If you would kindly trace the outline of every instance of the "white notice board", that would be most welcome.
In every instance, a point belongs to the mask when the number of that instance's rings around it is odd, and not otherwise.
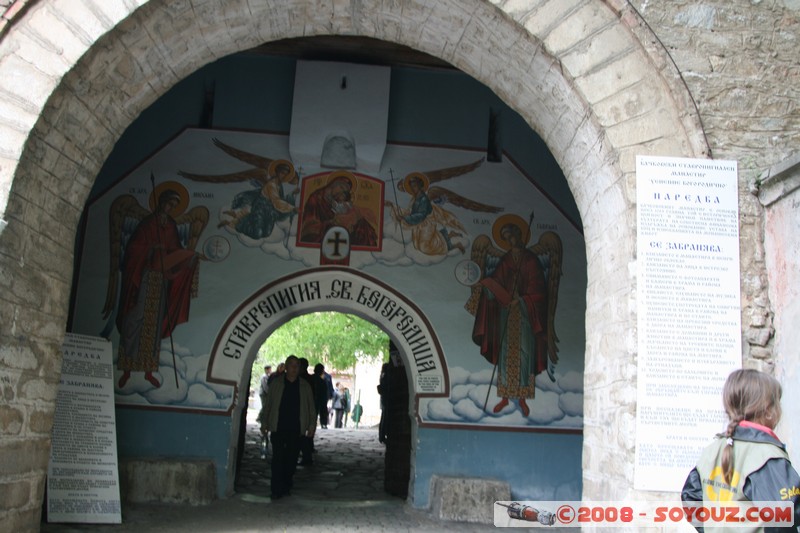
[[[637,282],[638,344],[637,421],[634,487],[640,490],[679,491],[703,448],[715,434],[723,430],[726,422],[721,397],[722,386],[728,374],[741,366],[741,350],[737,165],[735,161],[637,156]]]
[[[98,523],[121,523],[121,516],[115,419],[112,353],[111,342],[105,339],[68,333],[62,346],[63,359],[62,372],[57,395],[51,451],[47,482],[47,522]]]

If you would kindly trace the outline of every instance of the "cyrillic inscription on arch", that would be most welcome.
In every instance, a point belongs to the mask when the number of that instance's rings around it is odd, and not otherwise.
[[[272,331],[293,318],[313,311],[336,311],[354,314],[379,326],[390,336],[404,358],[417,396],[439,397],[449,395],[449,381],[443,352],[438,339],[429,322],[413,302],[377,279],[351,269],[340,267],[320,267],[282,278],[264,287],[240,305],[228,319],[218,334],[211,353],[207,376],[207,382],[238,384],[248,361],[248,354],[254,353]]]

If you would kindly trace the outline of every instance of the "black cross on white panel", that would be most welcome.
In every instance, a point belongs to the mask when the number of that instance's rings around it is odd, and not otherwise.
[[[350,237],[349,233],[345,228],[338,226],[333,226],[325,234],[321,243],[321,253],[324,259],[331,262],[340,262],[348,258],[350,254]]]

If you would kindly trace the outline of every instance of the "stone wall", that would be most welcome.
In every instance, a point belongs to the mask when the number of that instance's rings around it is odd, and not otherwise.
[[[765,209],[765,242],[767,271],[770,278],[770,304],[776,313],[775,320],[776,334],[774,340],[775,355],[774,359],[776,376],[784,385],[782,402],[783,412],[782,419],[777,428],[777,432],[785,443],[795,464],[800,463],[800,415],[800,391],[795,385],[800,378],[800,359],[797,354],[800,343],[800,329],[796,328],[800,320],[800,151],[784,162],[769,169],[760,179],[759,200]]]
[[[757,178],[769,168],[781,162],[800,147],[800,65],[797,60],[800,36],[800,3],[781,0],[774,2],[736,0],[682,1],[652,3],[645,0],[634,0],[633,4],[661,42],[678,68],[699,112],[713,158],[738,160],[740,180],[740,237],[743,343],[745,366],[771,371],[774,365],[773,342],[773,311],[769,299],[764,247],[764,210],[757,200]]]

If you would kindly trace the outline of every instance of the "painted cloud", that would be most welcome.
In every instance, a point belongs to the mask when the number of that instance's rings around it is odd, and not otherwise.
[[[196,356],[188,349],[175,344],[175,363],[173,367],[172,350],[169,340],[163,340],[160,353],[159,370],[153,374],[162,385],[156,389],[152,384],[145,380],[142,372],[133,372],[130,379],[121,390],[115,382],[115,390],[118,402],[126,404],[145,405],[167,405],[199,409],[227,410],[233,401],[233,386],[212,384],[204,382],[210,354]],[[115,381],[123,374],[121,371],[116,371]]]
[[[454,367],[449,370],[451,393],[449,398],[424,399],[420,401],[420,413],[426,423],[474,424],[500,426],[516,426],[573,428],[580,429],[583,424],[583,377],[581,373],[570,371],[564,374],[556,374],[556,382],[551,381],[545,374],[537,376],[535,398],[526,401],[531,410],[527,418],[523,415],[516,401],[512,400],[497,413],[493,413],[493,408],[499,401],[495,385],[488,385],[492,379],[491,368],[472,373],[460,367]]]

